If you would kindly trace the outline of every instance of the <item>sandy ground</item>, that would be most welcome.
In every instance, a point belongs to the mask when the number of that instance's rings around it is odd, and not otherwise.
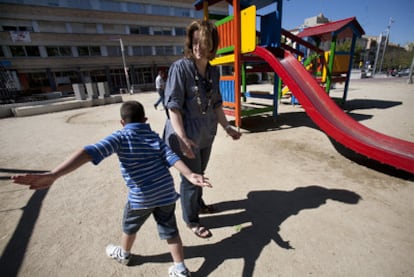
[[[203,222],[212,229],[214,236],[208,240],[199,239],[185,227],[181,218],[181,206],[177,205],[177,217],[185,248],[186,264],[195,276],[414,276],[414,180],[412,175],[402,175],[371,164],[362,164],[341,154],[343,149],[332,141],[312,123],[301,107],[281,103],[277,120],[262,116],[244,120],[247,126],[240,141],[234,142],[220,129],[215,143],[211,161],[206,173],[215,187],[204,192],[207,203],[215,203],[221,212],[203,217]],[[133,250],[132,266],[123,266],[107,258],[104,250],[107,243],[118,243],[121,231],[121,216],[127,192],[120,176],[116,156],[110,157],[98,167],[88,164],[77,171],[62,178],[50,190],[30,191],[25,187],[11,183],[6,177],[18,171],[51,169],[77,148],[95,142],[119,127],[119,104],[108,105],[21,118],[0,118],[0,224],[1,276],[166,276],[171,260],[166,243],[158,239],[154,222],[151,218],[139,232]],[[350,115],[363,124],[380,132],[414,142],[414,85],[409,85],[401,78],[351,80],[347,107]],[[166,114],[152,107],[158,95],[154,92],[123,96],[124,100],[135,99],[145,104],[151,127],[161,134]],[[337,89],[331,93],[341,95],[341,90]],[[172,168],[174,176],[178,182],[177,172]]]

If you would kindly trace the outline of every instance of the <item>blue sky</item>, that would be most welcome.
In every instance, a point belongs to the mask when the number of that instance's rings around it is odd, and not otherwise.
[[[395,21],[391,24],[390,33],[390,42],[403,46],[410,42],[414,43],[414,0],[284,0],[283,4],[282,27],[286,29],[293,29],[303,24],[305,18],[313,17],[321,13],[330,20],[333,21],[355,16],[367,35],[374,36],[379,36],[381,32],[385,33],[391,17]]]

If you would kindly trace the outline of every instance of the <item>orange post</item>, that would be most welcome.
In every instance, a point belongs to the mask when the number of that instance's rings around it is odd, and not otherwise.
[[[234,40],[233,38],[234,44],[235,49],[234,50],[235,57],[234,64],[234,73],[235,91],[234,89],[236,106],[235,113],[235,124],[237,127],[241,127],[241,90],[240,92],[241,86],[241,49],[241,23],[240,4],[240,0],[233,0],[233,13],[234,17],[233,34]]]

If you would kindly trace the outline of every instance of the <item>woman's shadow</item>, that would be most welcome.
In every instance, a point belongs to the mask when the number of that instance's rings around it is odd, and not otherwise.
[[[198,271],[194,272],[193,276],[208,276],[228,259],[244,259],[243,276],[253,276],[256,261],[264,247],[272,241],[284,249],[294,249],[291,243],[279,235],[279,226],[287,219],[305,209],[314,209],[326,203],[328,199],[348,204],[357,204],[362,197],[351,191],[339,189],[328,189],[318,186],[298,187],[292,191],[279,191],[275,190],[265,191],[255,191],[249,192],[246,199],[219,203],[214,205],[222,212],[237,210],[242,210],[235,214],[218,214],[201,218],[203,223],[211,229],[225,227],[235,227],[235,233],[229,237],[213,244],[190,246],[184,248],[186,259],[202,257],[204,261]],[[168,254],[154,256],[136,257],[141,262],[167,262],[171,259]]]

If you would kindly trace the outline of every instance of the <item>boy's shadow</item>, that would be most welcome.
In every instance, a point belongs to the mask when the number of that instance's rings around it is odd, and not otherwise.
[[[220,212],[235,210],[242,210],[235,214],[219,214],[201,218],[202,222],[211,229],[223,227],[234,227],[234,234],[214,244],[185,247],[185,259],[200,257],[204,258],[204,262],[194,276],[208,276],[224,262],[228,259],[244,259],[243,276],[253,276],[256,261],[267,244],[273,241],[283,249],[294,249],[290,242],[279,235],[279,227],[285,220],[305,209],[313,209],[325,204],[328,199],[348,204],[357,204],[362,197],[352,191],[337,189],[328,189],[318,186],[298,187],[292,191],[255,191],[249,192],[246,199],[235,201],[223,202],[215,204]],[[139,257],[140,262],[150,261],[167,262],[172,259],[166,254],[149,257]]]

